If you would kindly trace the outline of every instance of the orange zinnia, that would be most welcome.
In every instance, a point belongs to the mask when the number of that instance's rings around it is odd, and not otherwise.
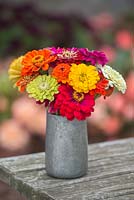
[[[22,92],[24,92],[28,83],[33,80],[33,79],[39,75],[37,72],[35,75],[31,76],[24,76],[19,79],[16,83],[16,87],[17,86],[19,91]]]
[[[25,55],[22,61],[23,67],[21,73],[22,76],[32,75],[41,69],[45,71],[48,70],[49,66],[49,63],[54,61],[56,60],[56,56],[52,55],[51,56],[51,51],[47,49],[42,49],[44,50],[35,50],[31,51],[26,54]]]
[[[72,67],[68,64],[64,63],[61,63],[57,65],[52,72],[52,76],[56,78],[58,82],[66,83],[68,80],[68,75],[70,71],[70,67]]]

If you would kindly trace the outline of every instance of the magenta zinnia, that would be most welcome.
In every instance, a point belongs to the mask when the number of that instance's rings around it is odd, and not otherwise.
[[[93,50],[94,51],[90,51],[86,48],[80,48],[79,52],[80,50],[80,52],[83,56],[83,61],[89,62],[92,66],[93,65],[99,64],[103,66],[108,62],[108,59],[104,53],[104,52]]]
[[[60,115],[65,117],[69,120],[73,120],[75,118],[79,120],[83,120],[87,118],[86,117],[90,116],[92,111],[94,111],[93,107],[95,104],[94,98],[93,96],[89,94],[79,93],[72,89],[70,86],[66,85],[61,85],[59,88],[59,94],[56,95],[55,101],[53,104],[53,109],[59,111]]]

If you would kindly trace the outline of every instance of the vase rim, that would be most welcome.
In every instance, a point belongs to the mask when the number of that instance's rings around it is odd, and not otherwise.
[[[47,112],[47,115],[50,116],[54,117],[55,118],[59,118],[57,119],[61,118],[62,121],[74,122],[75,121],[80,123],[81,122],[87,121],[87,119],[83,120],[77,120],[76,118],[72,120],[68,120],[67,118],[60,115],[57,115],[53,113]]]

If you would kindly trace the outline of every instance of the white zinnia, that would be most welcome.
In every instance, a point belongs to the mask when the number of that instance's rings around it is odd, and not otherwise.
[[[120,91],[124,94],[126,90],[127,86],[126,87],[126,83],[124,79],[120,73],[110,67],[111,66],[106,65],[105,66],[101,68],[103,74],[105,78],[109,80],[110,82],[108,83],[112,86],[113,85]]]

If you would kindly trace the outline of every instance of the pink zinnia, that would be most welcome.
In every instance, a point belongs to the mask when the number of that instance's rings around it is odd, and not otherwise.
[[[82,55],[79,50],[78,48],[73,48],[75,47],[71,48],[64,48],[56,47],[58,48],[53,47],[49,49],[54,53],[52,54],[57,56],[57,61],[60,62],[66,62],[73,63],[71,62],[75,63],[82,60]]]
[[[80,51],[83,56],[83,61],[89,62],[93,65],[100,64],[103,66],[108,62],[108,58],[106,56],[104,52],[100,51],[95,51],[97,50],[90,51],[86,48],[80,48]]]

